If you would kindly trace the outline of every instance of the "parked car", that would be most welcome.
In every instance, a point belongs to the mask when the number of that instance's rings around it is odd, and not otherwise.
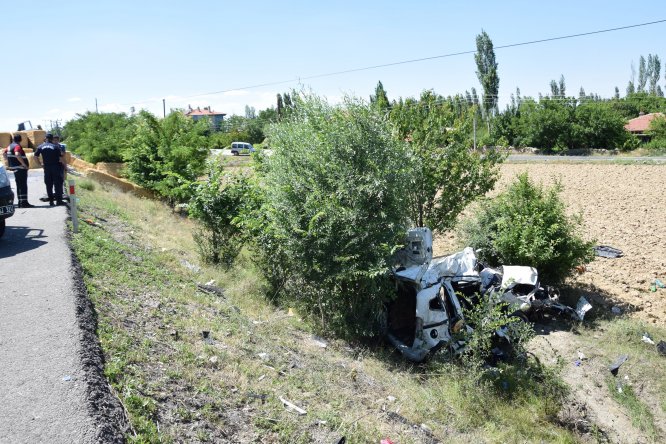
[[[11,188],[8,176],[4,165],[0,164],[0,237],[2,237],[4,233],[6,224],[4,220],[14,215],[15,209],[13,202],[14,198],[14,194]]]
[[[231,146],[231,153],[236,156],[241,155],[248,155],[255,152],[255,148],[250,143],[240,142],[233,142]]]

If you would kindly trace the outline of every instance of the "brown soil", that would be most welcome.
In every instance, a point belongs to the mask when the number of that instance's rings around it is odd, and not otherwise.
[[[574,277],[570,283],[575,287],[586,288],[598,296],[595,300],[609,310],[614,303],[633,316],[654,324],[666,325],[666,289],[657,289],[656,293],[649,290],[655,279],[666,282],[666,167],[658,165],[561,164],[504,164],[502,168],[502,175],[492,195],[504,189],[522,172],[528,172],[531,179],[548,186],[559,180],[563,186],[562,198],[570,213],[579,213],[583,215],[585,237],[596,240],[598,245],[607,245],[621,249],[624,253],[623,257],[615,259],[596,258],[582,275]],[[438,237],[434,245],[435,254],[444,254],[456,250],[455,237],[449,233]]]

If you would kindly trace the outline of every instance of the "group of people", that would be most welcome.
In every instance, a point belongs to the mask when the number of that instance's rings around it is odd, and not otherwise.
[[[63,187],[66,170],[65,147],[61,145],[59,136],[48,133],[46,137],[46,141],[38,146],[34,154],[35,158],[40,158],[44,171],[44,180],[50,206],[64,205],[63,196]],[[15,134],[10,145],[4,150],[3,155],[7,160],[8,169],[14,172],[17,192],[18,208],[32,208],[36,206],[28,202],[28,189],[27,180],[29,165],[27,156],[21,145],[22,139],[21,134]]]

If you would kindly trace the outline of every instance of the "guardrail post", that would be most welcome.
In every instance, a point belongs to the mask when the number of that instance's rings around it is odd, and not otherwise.
[[[70,211],[73,229],[74,233],[78,233],[78,224],[77,203],[77,199],[75,191],[75,182],[72,178],[68,180],[70,203]]]

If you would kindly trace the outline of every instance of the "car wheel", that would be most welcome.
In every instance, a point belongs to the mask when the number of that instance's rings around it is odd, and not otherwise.
[[[0,219],[0,238],[4,235],[6,223],[5,224],[5,219],[3,218],[4,219]]]

